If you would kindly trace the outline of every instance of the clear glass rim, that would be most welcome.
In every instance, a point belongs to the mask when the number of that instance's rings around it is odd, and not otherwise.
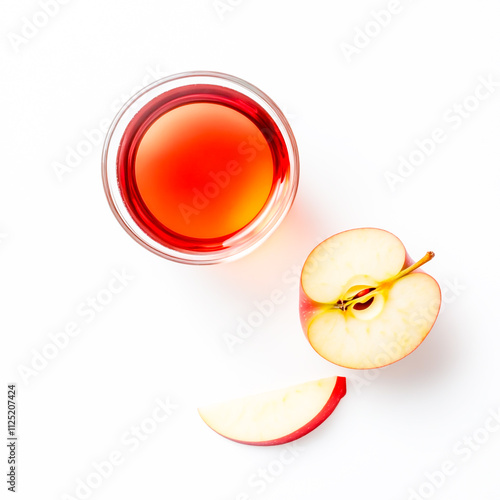
[[[291,128],[285,116],[273,100],[255,86],[237,77],[223,73],[207,71],[193,71],[170,75],[154,82],[144,88],[129,99],[118,112],[110,126],[104,142],[102,157],[102,177],[105,193],[111,209],[120,224],[134,240],[155,254],[172,261],[189,264],[213,264],[231,261],[248,254],[267,239],[279,225],[292,206],[298,188],[299,172],[299,158],[297,144]],[[200,252],[184,251],[166,246],[158,242],[145,233],[130,215],[121,196],[117,176],[117,155],[122,136],[128,123],[142,107],[156,97],[174,88],[200,83],[226,87],[239,91],[256,102],[267,111],[282,134],[288,153],[290,164],[287,181],[275,198],[267,203],[266,208],[248,226],[228,240],[225,248],[217,250]]]

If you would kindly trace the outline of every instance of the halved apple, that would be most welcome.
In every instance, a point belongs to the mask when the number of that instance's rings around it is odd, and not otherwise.
[[[410,259],[401,241],[395,236],[387,231],[371,228],[363,228],[346,231],[333,236],[317,246],[306,259],[301,276],[300,299],[300,313],[302,326],[310,344],[324,358],[338,365],[349,368],[368,369],[388,365],[408,355],[425,339],[436,319],[441,305],[441,292],[438,284],[431,276],[416,270],[435,255],[430,251],[416,264]]]
[[[346,379],[342,377],[330,377],[297,385],[283,389],[255,395],[205,407],[198,410],[201,417],[209,427],[219,434],[229,439],[240,443],[263,446],[284,444],[297,439],[309,433],[322,423],[333,411],[346,392]]]

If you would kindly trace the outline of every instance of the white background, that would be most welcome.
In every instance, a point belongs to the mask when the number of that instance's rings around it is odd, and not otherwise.
[[[414,489],[421,498],[499,500],[500,433],[482,431],[490,412],[499,410],[498,252],[500,99],[498,86],[459,124],[451,119],[454,107],[473,95],[482,78],[500,82],[500,6],[497,0],[401,0],[398,14],[347,61],[341,43],[363,43],[359,32],[388,1],[338,1],[244,0],[219,15],[211,0],[122,1],[72,0],[21,43],[24,18],[44,23],[40,2],[4,0],[0,16],[1,37],[0,296],[2,399],[6,399],[6,382],[18,382],[19,442],[18,499],[84,498],[75,490],[111,452],[120,452],[123,460],[91,495],[92,499],[126,498],[231,500],[260,499],[407,500]],[[116,107],[155,73],[167,74],[198,69],[227,72],[248,80],[268,94],[286,111],[298,142],[302,169],[298,195],[292,210],[277,232],[253,254],[228,265],[193,267],[172,263],[145,251],[122,230],[107,206],[100,179],[101,140],[85,150],[85,134],[115,114]],[[341,230],[364,226],[385,228],[400,237],[415,260],[431,249],[437,256],[425,269],[439,280],[447,299],[434,329],[419,349],[403,361],[375,373],[340,369],[317,356],[305,341],[298,319],[297,293],[291,277],[317,242]],[[348,376],[348,393],[332,416],[319,428],[298,442],[293,461],[282,465],[282,448],[247,447],[221,438],[206,427],[195,411],[199,405],[336,374]],[[384,175],[416,148],[415,141],[429,138],[436,127],[444,130],[447,139],[392,191]],[[277,288],[287,299],[231,353],[224,340]],[[135,449],[121,441],[124,434],[153,415],[157,398],[168,398],[178,409]],[[81,304],[105,289],[115,270],[133,276],[127,287],[93,318],[81,315]],[[72,321],[81,331],[43,368],[25,377],[19,373]],[[65,163],[69,148],[81,147],[89,154],[59,179],[53,166]],[[455,470],[436,489],[427,478],[450,460]],[[1,436],[6,434],[6,406],[2,405]],[[1,470],[6,470],[6,448],[2,445]],[[255,481],[263,472],[270,480]]]

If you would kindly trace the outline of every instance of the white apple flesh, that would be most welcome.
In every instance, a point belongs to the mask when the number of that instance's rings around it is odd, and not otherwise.
[[[411,353],[425,338],[431,329],[437,317],[441,302],[441,292],[438,284],[431,276],[416,269],[435,256],[429,251],[424,258],[413,264],[400,240],[392,234],[381,229],[363,228],[346,231],[333,236],[316,247],[307,258],[302,271],[300,294],[300,313],[302,326],[309,342],[320,355],[333,363],[347,368],[368,369],[384,366],[395,362]]]
[[[340,400],[346,394],[346,379],[342,377],[331,377],[297,385],[292,387],[255,395],[205,407],[198,410],[201,417],[209,427],[219,434],[231,440],[245,444],[264,446],[284,444],[297,439],[309,433],[324,421],[334,410]]]

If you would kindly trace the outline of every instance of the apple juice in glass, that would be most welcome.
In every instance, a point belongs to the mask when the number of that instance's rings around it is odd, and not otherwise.
[[[200,72],[176,75],[152,84],[126,104],[113,123],[107,137],[103,157],[103,179],[109,202],[120,223],[140,243],[159,255],[180,262],[206,264],[230,260],[250,251],[267,237],[288,212],[296,193],[299,168],[297,147],[291,130],[283,114],[267,96],[251,85],[237,78],[217,73]]]

